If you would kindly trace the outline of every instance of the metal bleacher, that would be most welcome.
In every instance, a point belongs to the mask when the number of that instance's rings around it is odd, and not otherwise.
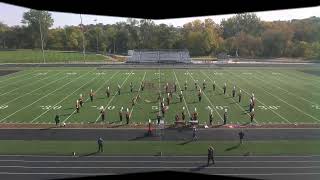
[[[191,59],[188,50],[173,50],[169,49],[171,50],[133,50],[127,61],[129,63],[191,63]]]

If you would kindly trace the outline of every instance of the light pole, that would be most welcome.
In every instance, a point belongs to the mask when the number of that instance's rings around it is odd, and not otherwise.
[[[43,45],[43,38],[41,24],[41,15],[42,17],[41,12],[38,18],[39,24],[40,33],[41,43],[42,55],[44,64],[45,62],[44,50]]]
[[[96,47],[97,45],[97,53],[99,53],[98,39],[99,35],[97,24],[97,19],[94,20],[96,24],[97,40],[96,43],[97,41]]]
[[[81,27],[82,31],[83,43],[83,58],[85,62],[85,40],[84,33],[83,29],[84,27],[82,23],[82,17],[80,13]]]

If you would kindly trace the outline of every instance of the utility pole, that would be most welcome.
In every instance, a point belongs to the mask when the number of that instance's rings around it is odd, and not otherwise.
[[[81,27],[82,31],[83,45],[83,59],[85,63],[85,40],[84,33],[83,28],[84,30],[84,25],[82,23],[82,17],[80,13]]]
[[[94,20],[96,24],[96,26],[97,38],[96,36],[97,40],[96,43],[97,41],[96,47],[97,45],[97,53],[99,53],[98,39],[99,35],[97,24],[97,19]]]
[[[46,62],[44,53],[43,42],[43,38],[41,24],[41,13],[38,18],[39,24],[40,33],[41,43],[42,55],[43,59],[43,63],[45,63]]]

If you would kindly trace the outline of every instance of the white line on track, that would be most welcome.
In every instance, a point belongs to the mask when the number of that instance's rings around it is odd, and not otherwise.
[[[233,103],[234,101],[236,105],[237,104],[240,108],[241,109],[245,112],[247,111],[243,108],[243,107],[239,105],[239,103],[235,102],[237,101],[232,98],[231,99],[233,100]],[[202,71],[199,71],[206,76],[208,78],[209,78],[212,83],[213,83],[213,80],[206,74]],[[257,120],[254,118],[254,121],[258,124]],[[221,89],[222,89],[218,84],[217,86]],[[250,117],[249,113],[245,113],[249,116]]]
[[[291,122],[287,119],[282,116],[278,113],[271,109],[270,108],[271,112],[272,112],[277,115],[284,120],[289,123],[292,124],[292,122]],[[239,87],[238,85],[239,89],[243,90],[243,92],[244,92],[250,96],[251,96],[248,92],[241,88],[240,89],[240,85]],[[262,101],[258,100],[258,98],[255,99],[263,105],[266,106]],[[239,76],[237,77],[239,77],[249,84],[250,84],[250,83],[244,80],[244,79]],[[231,76],[234,76],[231,72],[229,73],[233,75]]]
[[[31,83],[27,83],[24,85],[17,88],[12,89],[12,90],[5,93],[1,94],[0,95],[1,96],[8,94],[14,91],[23,87],[31,85],[40,82],[38,81],[42,81],[50,77],[46,76],[44,76],[44,78],[34,81]],[[22,93],[17,93],[20,94]]]
[[[109,105],[112,101],[118,92],[116,92],[109,101],[107,105],[105,106],[104,110],[106,110]],[[132,70],[130,73],[125,79],[120,86],[121,89],[125,83],[130,76],[132,75]],[[101,114],[99,114],[99,115],[95,121],[95,123],[98,121],[101,116]]]
[[[189,117],[191,117],[191,115],[187,104],[185,98],[185,96],[183,96],[184,103],[186,107]],[[173,68],[174,75],[179,87],[180,91],[182,90],[180,86],[180,84],[178,80],[175,72]]]
[[[30,104],[26,106],[25,106],[22,108],[7,116],[1,120],[0,121],[1,122],[10,117],[14,115],[22,110],[27,108],[28,107],[29,107],[34,104],[46,97],[55,92],[58,90],[59,90],[71,83],[83,76],[89,73],[90,72],[92,71],[90,71],[86,73],[65,84],[62,86],[61,86],[48,94],[44,96],[43,96],[37,100]],[[65,75],[64,77],[66,77]]]
[[[99,92],[101,88],[109,82],[119,71],[118,71],[112,75],[109,79],[98,88],[96,92]],[[65,122],[77,111],[75,110],[63,121],[61,122]],[[85,101],[85,102],[89,100],[89,96]]]
[[[97,76],[95,77],[78,88],[68,95],[66,96],[61,100],[52,106],[55,106],[59,104],[72,95],[80,89],[94,80],[98,77],[100,76]],[[43,115],[47,113],[47,112],[51,110],[52,109],[49,109],[45,111],[31,121],[30,123],[32,123]]]
[[[217,108],[214,108],[215,106],[207,96],[204,91],[202,91],[204,96],[206,97],[208,101],[211,105],[215,110],[216,112],[219,116],[223,123],[223,118],[222,117],[216,109]],[[192,75],[188,72],[190,71],[187,71],[187,72],[191,78],[192,78],[194,82],[196,82]],[[200,85],[199,88],[201,89]]]
[[[27,93],[13,99],[7,102],[3,103],[3,105],[6,105],[20,98],[30,94],[38,90],[48,86],[58,81],[66,78],[68,76],[63,76],[63,77],[55,79],[56,80],[52,81],[49,83],[42,86]],[[58,75],[62,73],[58,73],[53,76],[54,77]]]

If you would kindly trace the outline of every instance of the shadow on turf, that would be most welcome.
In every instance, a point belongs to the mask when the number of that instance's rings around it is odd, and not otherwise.
[[[184,142],[177,144],[179,145],[183,145],[188,144],[194,141],[191,139],[189,140],[188,140]]]
[[[239,143],[235,145],[224,150],[226,151],[230,151],[238,148],[238,146],[239,148],[241,144]]]
[[[92,156],[98,154],[100,152],[91,152],[93,153],[83,154],[85,155],[81,155],[78,157],[83,157]]]
[[[152,137],[152,133],[151,135],[147,132],[146,132],[141,136],[139,136],[132,139],[129,139],[129,141],[134,141],[143,139],[148,137]]]

